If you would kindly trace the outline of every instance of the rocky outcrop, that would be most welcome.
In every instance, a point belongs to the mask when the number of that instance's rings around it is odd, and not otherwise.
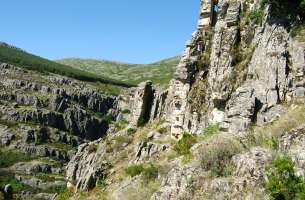
[[[72,188],[76,190],[86,190],[94,188],[98,179],[103,177],[107,175],[107,171],[111,164],[107,162],[105,158],[106,150],[103,146],[99,144],[100,140],[94,142],[90,143],[82,144],[84,145],[79,146],[77,154],[73,158],[69,163],[67,167],[67,171],[66,175],[68,180],[68,187]]]
[[[142,162],[144,161],[148,161],[154,157],[160,154],[160,152],[166,151],[169,147],[169,145],[163,144],[156,144],[143,141],[138,144],[136,148],[136,153],[135,158],[133,162],[134,163]]]
[[[234,134],[246,132],[252,123],[264,124],[273,120],[285,111],[281,103],[304,97],[304,84],[302,84],[304,67],[304,45],[290,37],[289,28],[285,25],[293,22],[293,18],[288,19],[283,15],[273,14],[281,10],[276,3],[266,6],[261,26],[250,22],[242,27],[240,25],[245,19],[239,13],[251,12],[260,8],[257,2],[220,0],[217,4],[219,12],[213,11],[211,2],[202,0],[198,28],[187,45],[180,62],[176,70],[175,77],[171,82],[167,102],[170,102],[166,119],[172,124],[171,132],[173,136],[178,137],[185,131],[200,134],[204,128],[211,123],[218,123],[223,130]],[[280,20],[286,23],[275,23]],[[244,48],[244,53],[239,49]]]
[[[139,84],[137,88],[131,88],[125,91],[119,96],[118,101],[118,109],[120,113],[117,118],[118,120],[123,119],[129,121],[131,125],[135,126],[142,125],[157,118],[161,118],[164,117],[167,110],[167,103],[166,101],[168,93],[169,92],[153,87],[151,81],[147,81]]]
[[[76,147],[85,142],[98,139],[105,136],[111,120],[117,116],[115,111],[117,102],[116,97],[100,93],[94,85],[57,75],[37,72],[22,69],[13,65],[2,63],[0,67],[0,134],[1,156],[7,156],[6,154],[13,156],[11,166],[1,166],[6,170],[1,169],[0,180],[4,175],[1,170],[5,172],[4,180],[10,182],[10,181],[19,182],[21,187],[33,188],[33,191],[27,191],[21,192],[18,190],[14,195],[17,199],[27,197],[30,199],[54,199],[57,194],[47,194],[50,187],[54,193],[66,185],[63,175],[65,171],[65,167],[76,153]]]
[[[242,177],[246,180],[244,180],[245,184],[250,185],[254,186],[252,187],[258,186],[263,184],[265,180],[265,170],[267,166],[269,166],[272,160],[272,154],[270,150],[261,148],[256,148],[247,153],[234,156],[232,160],[236,168],[234,174],[237,177]]]

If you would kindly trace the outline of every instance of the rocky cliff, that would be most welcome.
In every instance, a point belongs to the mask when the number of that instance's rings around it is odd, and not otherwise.
[[[38,82],[22,80],[28,75],[13,66],[1,65],[1,72],[5,77],[0,85],[5,91],[1,98],[2,121],[23,123],[17,130],[27,130],[26,141],[29,143],[61,140],[64,134],[66,143],[78,146],[77,152],[60,151],[56,148],[43,148],[19,141],[25,137],[15,136],[9,126],[4,127],[1,139],[5,145],[41,156],[49,155],[68,163],[66,169],[67,190],[59,195],[58,199],[141,199],[162,200],[191,199],[266,199],[279,195],[284,199],[301,199],[305,190],[303,177],[304,165],[305,86],[304,77],[305,64],[304,21],[304,13],[299,7],[300,1],[250,0],[201,0],[200,12],[197,29],[187,43],[179,64],[168,89],[164,90],[154,86],[151,81],[147,81],[136,87],[123,91],[118,98],[101,95],[81,84],[62,77],[46,76]],[[291,166],[290,177],[302,188],[285,193],[288,187],[274,192],[274,188],[279,162],[286,166]],[[43,127],[32,130],[28,126],[28,121],[48,127],[47,132]],[[16,176],[18,180],[28,184],[34,182],[22,176]],[[15,168],[24,170],[23,164],[16,164]],[[18,80],[10,78],[12,73],[19,76]],[[109,125],[108,117],[116,120]],[[42,166],[38,169],[48,170],[48,167]]]
[[[138,118],[143,118],[151,119],[165,117],[171,125],[171,134],[176,137],[180,137],[184,131],[199,135],[205,127],[212,123],[218,123],[223,131],[235,134],[247,131],[252,124],[261,124],[270,122],[279,114],[285,111],[283,104],[292,102],[304,96],[303,74],[304,70],[304,43],[291,37],[291,31],[298,22],[299,17],[296,13],[289,15],[293,10],[293,5],[287,10],[281,5],[275,2],[263,5],[258,1],[221,1],[215,2],[207,0],[201,2],[200,17],[197,30],[193,34],[191,40],[187,42],[186,47],[175,73],[175,77],[171,82],[168,90],[159,92],[147,83],[148,90],[141,87],[126,96],[122,108],[131,107],[131,116]],[[146,95],[150,101],[145,103],[150,104],[150,108],[133,108],[138,102],[145,101]],[[143,91],[144,96],[137,100],[137,95],[135,91]],[[219,8],[219,12],[213,12],[213,8],[216,4]],[[256,18],[251,21],[252,13],[257,13]],[[141,111],[148,116],[140,116]],[[126,99],[131,102],[126,103]]]
[[[303,170],[303,155],[305,150],[302,146],[303,128],[305,122],[304,105],[305,85],[304,81],[305,59],[305,43],[298,31],[304,21],[304,15],[301,10],[296,9],[300,1],[292,2],[234,0],[221,0],[217,1],[201,0],[200,12],[197,29],[187,43],[180,62],[176,69],[175,76],[167,90],[158,89],[148,80],[137,87],[124,91],[118,98],[117,117],[116,126],[109,129],[107,137],[80,147],[77,154],[68,165],[67,174],[70,189],[74,191],[87,190],[96,187],[95,191],[86,193],[88,198],[123,199],[265,199],[271,195],[264,186],[268,183],[267,170],[275,158],[287,153],[295,164],[296,174]],[[79,198],[78,192],[69,198]]]

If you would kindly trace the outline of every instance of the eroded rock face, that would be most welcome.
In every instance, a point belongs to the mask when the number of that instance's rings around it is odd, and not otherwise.
[[[82,143],[97,139],[105,136],[109,126],[109,122],[108,118],[115,118],[116,114],[115,110],[117,101],[116,97],[108,95],[101,94],[95,86],[69,78],[53,74],[42,74],[38,72],[30,71],[19,68],[9,64],[1,63],[0,68],[0,134],[1,156],[7,154],[12,154],[17,161],[10,166],[7,166],[8,171],[4,170],[4,174],[8,176],[8,180],[13,179],[25,185],[38,189],[41,193],[36,195],[35,192],[26,191],[13,193],[17,198],[24,197],[31,199],[53,199],[56,194],[47,194],[43,192],[48,190],[52,187],[63,187],[67,184],[64,178],[65,166],[76,153],[76,147]],[[3,175],[2,168],[1,170],[1,180]],[[46,180],[46,177],[51,180]]]
[[[159,155],[161,152],[166,151],[169,147],[169,145],[163,144],[157,144],[143,141],[138,144],[136,148],[136,156],[133,162],[133,163],[137,163],[143,161],[148,161],[154,157]]]
[[[157,118],[161,118],[165,116],[167,109],[167,101],[168,92],[157,88],[153,87],[151,81],[147,81],[139,84],[138,87],[132,88],[126,90],[119,96],[118,101],[118,109],[120,113],[117,118],[118,120],[123,119],[127,120],[131,125],[135,126],[142,125]]]
[[[66,175],[68,180],[68,187],[72,188],[76,190],[86,190],[94,188],[99,177],[103,177],[107,172],[110,166],[110,165],[105,159],[106,148],[99,146],[100,139],[96,141],[91,143],[86,143],[78,147],[78,151],[71,161],[69,163],[67,167],[67,171]]]
[[[261,148],[254,148],[249,152],[247,153],[234,156],[232,160],[235,165],[236,168],[234,174],[236,176],[245,178],[247,185],[254,185],[252,186],[260,185],[264,183],[265,177],[265,170],[267,166],[271,163],[272,159],[272,154],[270,150]]]
[[[191,184],[191,183],[193,176],[198,176],[200,171],[198,169],[189,166],[185,167],[176,166],[171,170],[167,176],[162,182],[160,189],[160,190],[153,194],[153,195],[150,200],[162,200],[166,199],[169,200],[182,199],[180,198],[191,196],[188,189]]]
[[[285,101],[304,97],[303,73],[304,69],[304,45],[292,39],[289,35],[289,29],[283,24],[275,23],[279,21],[287,21],[283,16],[274,14],[278,9],[275,4],[266,7],[264,19],[261,26],[252,24],[247,25],[241,30],[239,26],[242,17],[239,13],[245,9],[257,9],[257,2],[219,0],[218,5],[221,11],[213,17],[209,11],[211,1],[202,1],[201,14],[198,30],[194,33],[191,41],[187,43],[186,49],[176,70],[176,75],[169,88],[170,110],[171,114],[168,118],[172,125],[172,135],[179,135],[185,131],[193,133],[201,133],[203,128],[210,123],[218,122],[223,130],[233,133],[246,132],[252,123],[263,124],[272,121],[285,110],[280,104]],[[247,53],[245,61],[236,61],[236,52],[242,50],[237,48],[244,48]],[[215,113],[219,116],[222,111],[223,118],[215,117]],[[248,29],[248,34],[242,31]]]

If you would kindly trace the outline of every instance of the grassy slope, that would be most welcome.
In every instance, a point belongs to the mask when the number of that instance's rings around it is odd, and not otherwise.
[[[69,65],[77,68],[83,70],[107,77],[110,77],[114,79],[134,84],[137,84],[141,82],[146,80],[150,80],[157,84],[162,86],[166,86],[172,78],[175,68],[179,61],[179,56],[171,58],[162,61],[150,64],[133,64],[123,63],[111,61],[101,60],[87,59],[71,58],[63,59],[58,61],[59,63]]]
[[[95,82],[119,86],[129,87],[133,85],[119,81],[104,77],[100,75],[96,75],[87,71],[84,71],[79,69],[73,68],[67,65],[62,64],[45,59],[38,56],[33,55],[14,47],[12,47],[4,43],[0,43],[0,62],[12,64],[20,67],[41,72],[48,72],[62,75],[84,81]]]

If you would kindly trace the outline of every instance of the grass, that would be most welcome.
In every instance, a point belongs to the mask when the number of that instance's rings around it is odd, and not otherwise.
[[[134,165],[130,166],[125,169],[125,173],[129,176],[133,177],[138,175],[142,173],[144,171],[144,167],[143,164],[139,164],[141,165]]]
[[[112,150],[119,151],[123,149],[125,145],[130,145],[128,144],[132,143],[132,137],[128,136],[119,135],[114,137],[113,138],[114,144],[111,146]]]
[[[6,171],[1,171],[0,169],[0,186],[2,189],[5,185],[9,184],[13,187],[13,191],[16,193],[23,191],[28,191],[35,192],[38,190],[19,182],[16,180],[14,174],[11,173]]]
[[[298,106],[290,107],[286,113],[282,114],[282,115],[279,119],[264,126],[260,127],[254,127],[253,130],[253,134],[255,138],[255,145],[277,150],[278,146],[278,140],[281,135],[289,131],[294,128],[296,128],[305,123],[305,106],[299,105]]]
[[[148,184],[150,182],[155,180],[158,176],[159,172],[159,168],[155,165],[151,163],[150,164],[146,166],[143,164],[133,165],[126,168],[125,169],[126,176],[127,175],[131,177],[134,177],[138,175],[142,174],[142,180],[144,184]]]
[[[128,128],[127,130],[127,134],[130,136],[134,134],[137,130],[136,128]]]
[[[55,185],[48,188],[43,190],[43,192],[48,193],[52,193],[50,194],[54,193],[61,194],[59,193],[64,193],[66,190],[66,185]]]
[[[34,159],[36,159],[35,158],[23,153],[15,151],[9,150],[1,150],[0,148],[0,168],[6,168],[11,166],[18,162],[23,162],[30,161]]]
[[[10,46],[6,44],[0,43],[0,61],[4,63],[8,63],[27,69],[37,71],[44,73],[53,73],[62,75],[77,79],[82,81],[95,82],[102,82],[100,83],[115,85],[125,87],[131,87],[133,84],[128,84],[121,81],[115,80],[98,75],[85,71],[71,67],[70,66],[51,61],[35,55],[26,52],[16,48]]]
[[[233,49],[231,53],[233,58],[233,68],[232,75],[230,79],[230,83],[232,84],[234,90],[236,90],[246,79],[248,66],[251,61],[255,49],[254,47],[242,48],[239,43],[239,45]]]
[[[156,180],[154,181],[152,181],[147,184],[139,183],[137,183],[126,188],[123,199],[126,200],[144,200],[151,199],[151,196],[159,189],[161,184],[160,181]]]
[[[60,63],[68,65],[76,68],[107,77],[111,77],[116,80],[121,80],[128,83],[137,84],[144,81],[149,80],[153,81],[153,83],[162,86],[166,86],[172,78],[176,67],[180,59],[179,57],[175,57],[151,64],[134,64],[122,63],[113,61],[99,60],[89,59],[69,58],[57,61]]]

